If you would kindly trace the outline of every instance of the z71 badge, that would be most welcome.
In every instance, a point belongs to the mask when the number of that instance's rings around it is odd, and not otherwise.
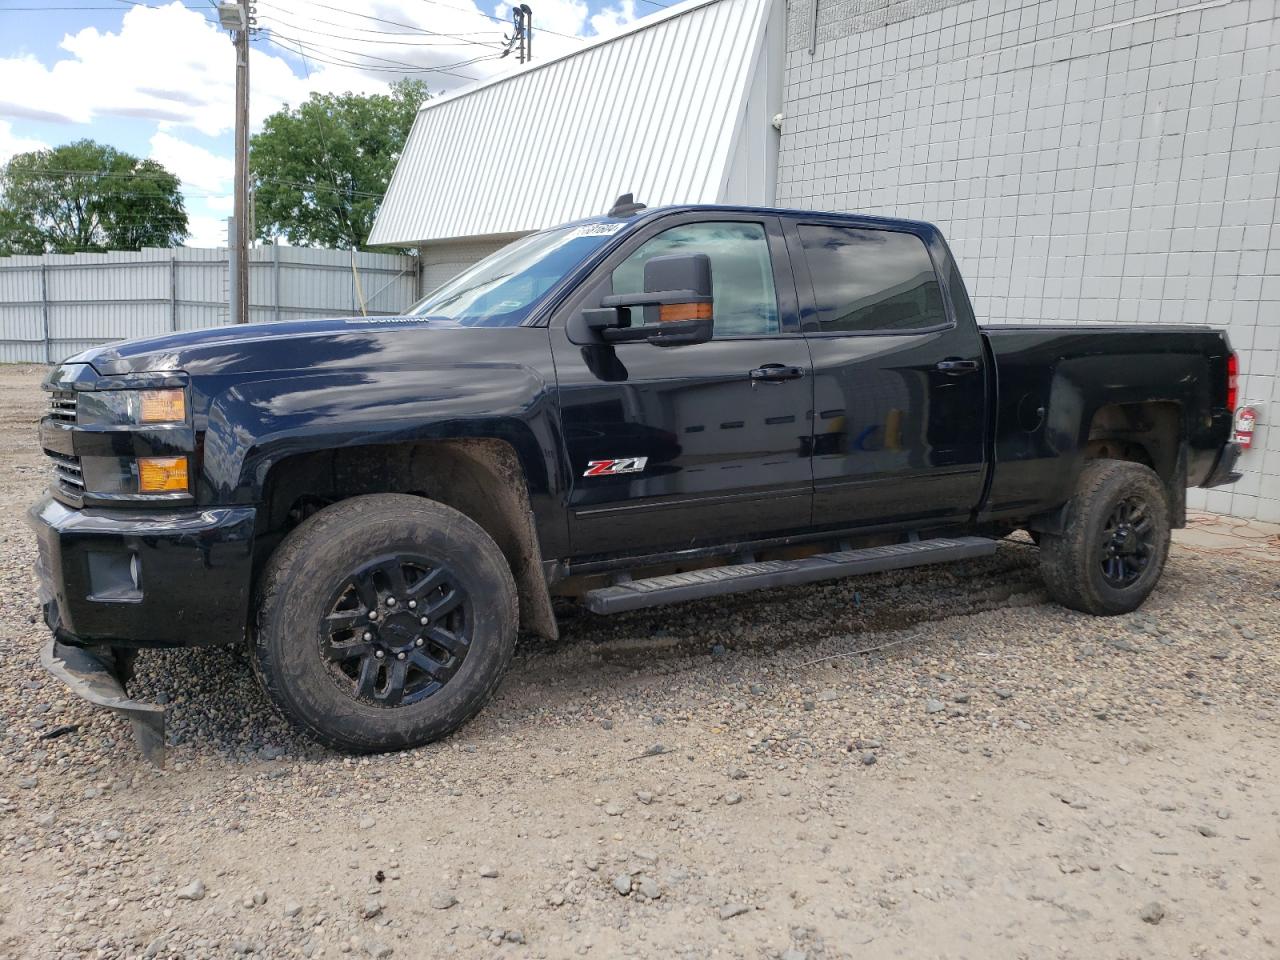
[[[645,468],[647,461],[647,457],[631,457],[625,458],[590,461],[586,470],[582,476],[589,477],[636,473],[642,472]]]

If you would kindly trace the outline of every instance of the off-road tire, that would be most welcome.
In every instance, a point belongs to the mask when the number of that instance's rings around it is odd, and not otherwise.
[[[1165,488],[1151,468],[1130,461],[1098,460],[1087,463],[1077,482],[1076,491],[1067,504],[1063,534],[1042,533],[1040,540],[1040,567],[1044,583],[1055,600],[1069,608],[1097,615],[1118,615],[1138,609],[1157,584],[1168,554],[1170,538],[1169,508]],[[1105,531],[1116,510],[1125,503],[1142,503],[1150,523],[1151,543],[1144,567],[1132,582],[1118,587],[1104,575],[1104,553],[1111,539]]]
[[[490,699],[511,659],[517,631],[517,594],[510,569],[498,546],[480,526],[460,512],[437,502],[409,495],[381,494],[355,497],[322,509],[288,534],[268,562],[262,576],[251,652],[255,673],[279,711],[323,744],[344,751],[368,753],[413,748],[446,736],[466,722]],[[350,571],[378,556],[406,552],[428,557],[449,569],[471,599],[468,609],[470,643],[457,671],[434,693],[417,702],[395,706],[379,705],[344,692],[332,677],[322,650],[328,601]]]

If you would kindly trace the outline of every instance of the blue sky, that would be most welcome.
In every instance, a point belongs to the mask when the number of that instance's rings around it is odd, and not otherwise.
[[[206,0],[0,0],[0,165],[14,153],[88,137],[161,162],[182,179],[192,228],[191,246],[225,244],[225,217],[230,213],[233,134],[234,57],[229,35],[218,27],[214,5]],[[445,90],[518,69],[512,58],[497,59],[511,6],[463,0],[254,0],[260,27],[251,58],[252,126],[286,103],[299,103],[312,91],[377,91],[406,74],[427,80],[434,91]],[[538,60],[578,47],[586,38],[609,33],[639,16],[657,13],[671,0],[531,0]]]

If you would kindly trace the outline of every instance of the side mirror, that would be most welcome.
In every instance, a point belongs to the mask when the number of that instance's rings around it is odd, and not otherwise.
[[[585,323],[607,343],[646,341],[657,345],[674,346],[709,341],[713,334],[713,306],[710,258],[704,254],[680,254],[653,258],[646,262],[644,269],[644,293],[612,295],[602,299],[601,308],[583,311]],[[631,312],[637,309],[649,311],[656,321],[634,326],[631,322]]]

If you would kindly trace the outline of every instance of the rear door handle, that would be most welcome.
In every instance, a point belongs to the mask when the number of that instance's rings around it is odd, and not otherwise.
[[[779,364],[767,364],[751,370],[749,374],[751,381],[777,382],[798,379],[805,375],[805,368],[797,366],[790,366]]]
[[[961,375],[975,372],[980,369],[980,361],[969,359],[946,359],[937,363],[935,369],[949,375]]]

